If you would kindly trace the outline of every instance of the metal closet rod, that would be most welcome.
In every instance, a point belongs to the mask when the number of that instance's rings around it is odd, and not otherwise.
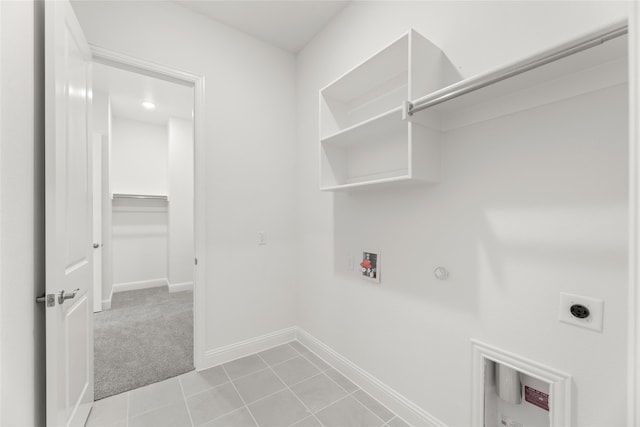
[[[426,109],[499,82],[545,65],[604,43],[615,38],[628,34],[628,24],[625,22],[614,27],[567,44],[539,55],[532,59],[523,60],[496,72],[470,79],[451,86],[451,90],[444,93],[436,93],[428,95],[413,102],[409,102],[407,113],[411,116],[416,112]]]
[[[141,199],[159,200],[163,200],[166,201],[168,200],[168,196],[160,195],[148,195],[134,194],[130,194],[114,193],[113,196],[114,199],[119,198]]]

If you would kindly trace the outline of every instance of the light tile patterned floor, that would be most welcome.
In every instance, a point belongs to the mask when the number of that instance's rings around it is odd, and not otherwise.
[[[339,373],[297,341],[289,343],[200,372],[190,372],[177,377],[104,399],[95,403],[86,427],[304,427],[408,427],[406,423]]]

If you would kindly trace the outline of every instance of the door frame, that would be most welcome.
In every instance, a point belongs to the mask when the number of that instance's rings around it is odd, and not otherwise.
[[[103,197],[102,186],[103,180],[102,157],[103,135],[91,129],[91,134],[92,156],[91,160],[92,164],[92,180],[91,185],[93,190],[92,195],[93,212],[92,223],[92,240],[93,244],[103,245],[102,224],[104,220],[102,217],[102,207]],[[93,294],[92,308],[94,313],[102,311],[102,248],[98,254],[100,261],[96,263],[96,252],[97,248],[94,247],[93,256]],[[100,238],[96,240],[96,212],[99,212],[100,218],[99,225],[100,233]],[[100,200],[100,208],[96,210],[96,197]],[[96,274],[97,265],[100,267],[99,275]],[[100,190],[96,192],[96,183],[98,189]],[[97,276],[101,278],[96,281]],[[100,141],[95,141],[97,137]],[[95,167],[99,164],[99,168]],[[99,170],[98,174],[95,172]]]
[[[0,338],[0,423],[2,419],[2,405],[1,396],[3,396],[2,391],[3,378],[2,369],[2,349],[3,347]],[[2,107],[1,103],[2,97],[2,82],[1,78],[2,72],[2,68],[0,65],[0,130],[2,127]],[[2,187],[2,175],[1,170],[2,160],[1,156],[3,144],[2,137],[2,132],[0,132],[0,190]],[[0,27],[0,61],[3,61],[2,50],[2,30]],[[2,317],[2,285],[0,282],[0,320]],[[2,21],[2,16],[3,4],[0,2],[0,25]],[[0,224],[2,224],[2,208],[1,197],[0,200]],[[0,276],[1,278],[2,266],[2,258],[0,255]],[[2,337],[2,322],[0,322],[0,337]],[[2,226],[0,226],[0,242],[2,238]],[[44,241],[43,237],[36,242],[40,243]]]
[[[124,54],[89,43],[93,61],[99,63],[184,85],[193,86],[194,94],[193,128],[194,142],[194,233],[195,259],[193,296],[194,332],[194,365],[197,371],[204,368],[206,309],[206,226],[205,151],[205,80],[204,76],[162,65]]]

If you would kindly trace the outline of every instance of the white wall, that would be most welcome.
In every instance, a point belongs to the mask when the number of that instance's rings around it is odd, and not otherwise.
[[[110,180],[112,193],[121,193],[157,195],[168,195],[168,135],[167,126],[142,122],[121,117],[115,116],[112,119],[111,139],[112,137]]]
[[[4,2],[0,3],[0,90],[2,94],[0,101],[0,204],[2,208],[0,218],[0,262],[2,266],[0,273],[0,312],[1,336],[0,369],[1,373],[0,394],[0,426],[27,426],[44,425],[44,308],[35,304],[34,298],[44,292],[44,180],[43,175],[44,125],[43,96],[44,66],[43,3],[30,1],[16,2]]]
[[[318,90],[412,27],[443,49],[464,77],[470,76],[543,49],[625,16],[626,4],[612,2],[353,2],[298,55],[297,178],[298,258],[298,322],[301,327],[451,427],[470,425],[471,365],[471,338],[476,338],[574,375],[574,424],[582,426],[625,425],[626,340],[627,132],[626,87],[620,87],[449,132],[442,143],[443,178],[440,184],[412,188],[381,189],[349,194],[318,192]],[[559,323],[557,310],[561,290],[605,299],[605,329],[601,334]],[[363,281],[347,268],[347,258],[370,246],[382,252],[381,285]],[[444,265],[452,272],[447,282],[436,281],[431,272],[437,265]]]
[[[169,141],[169,172],[169,188],[170,202],[168,206],[168,279],[170,288],[179,285],[187,286],[193,283],[194,255],[194,166],[193,121],[176,118],[170,118],[168,125]]]
[[[166,283],[167,274],[168,216],[167,202],[135,199],[113,199],[112,204],[112,228],[113,286],[115,291],[119,285],[141,282],[154,282],[147,284],[156,285]],[[141,122],[120,117],[113,115],[111,129],[111,153],[110,184],[112,193],[162,195],[168,195],[168,126]]]
[[[199,15],[171,2],[80,2],[72,3],[89,42],[130,55],[204,76],[206,81],[205,154],[207,168],[204,172],[206,189],[206,273],[207,281],[205,349],[210,350],[292,326],[295,322],[293,307],[296,257],[294,221],[295,143],[295,58],[288,53]],[[257,231],[268,231],[269,243],[265,246],[257,246]]]
[[[109,118],[110,114],[109,107],[110,103],[109,99],[109,95],[101,91],[93,90],[92,107],[92,125],[93,131],[103,134],[107,134],[109,131]]]
[[[114,292],[121,290],[128,290],[121,286],[144,281],[148,286],[161,286],[166,284],[167,274],[167,209],[166,202],[122,199],[114,200],[112,217],[113,277]]]

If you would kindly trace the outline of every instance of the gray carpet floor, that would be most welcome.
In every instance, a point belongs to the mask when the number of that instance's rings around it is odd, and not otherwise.
[[[169,293],[167,287],[163,287],[114,293],[112,301],[112,308],[95,314],[94,332],[95,401],[99,399],[163,380],[193,370],[193,291]]]

